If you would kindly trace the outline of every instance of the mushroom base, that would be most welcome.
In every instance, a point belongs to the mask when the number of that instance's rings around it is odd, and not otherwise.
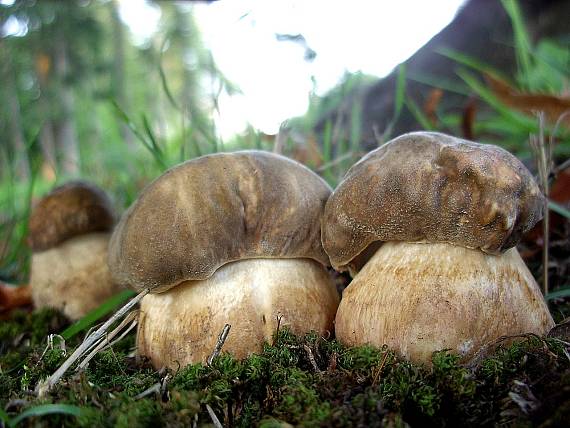
[[[430,364],[433,351],[448,349],[468,360],[485,345],[501,337],[526,333],[544,335],[555,325],[537,285],[515,247],[498,256],[488,255],[479,251],[442,243],[430,244],[387,242],[377,251],[344,291],[336,318],[336,338],[349,345],[370,344],[376,346],[386,345],[413,362]]]
[[[37,308],[50,307],[58,309],[71,320],[76,320],[97,307],[110,297],[120,291],[120,287],[112,282],[107,263],[107,250],[110,234],[106,233],[93,233],[69,239],[55,247],[41,252],[32,253],[30,281],[33,301]]]
[[[163,293],[149,294],[142,299],[137,340],[139,354],[150,358],[156,369],[165,366],[176,369],[190,363],[205,362],[214,350],[219,335],[226,323],[232,326],[222,349],[238,358],[245,358],[250,354],[260,352],[265,341],[270,341],[278,325],[288,327],[297,335],[313,330],[322,334],[333,329],[333,322],[339,301],[338,293],[326,269],[316,262],[308,259],[251,259],[230,263],[220,268],[207,280],[185,282]]]

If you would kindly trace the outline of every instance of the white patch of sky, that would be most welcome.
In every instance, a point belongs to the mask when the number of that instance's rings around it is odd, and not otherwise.
[[[311,90],[323,94],[337,84],[346,72],[361,72],[382,77],[411,55],[450,22],[464,0],[400,0],[396,2],[368,0],[281,0],[277,1],[257,0],[225,1],[198,3],[193,6],[194,15],[204,42],[211,51],[220,70],[241,89],[242,94],[231,96],[222,92],[219,101],[219,114],[215,118],[220,134],[224,139],[244,130],[247,123],[268,134],[276,133],[281,123],[288,118],[301,115],[306,111]],[[157,29],[161,10],[143,0],[122,0],[120,4],[121,17],[131,30],[135,43],[143,44]],[[298,44],[276,40],[276,34],[302,34],[308,46],[317,53],[312,62],[304,61],[305,49]]]
[[[22,37],[26,35],[28,31],[27,23],[23,21],[18,19],[14,16],[9,16],[2,26],[0,30],[3,37]]]

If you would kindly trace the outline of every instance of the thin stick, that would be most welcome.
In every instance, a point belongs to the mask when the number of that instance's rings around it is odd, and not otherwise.
[[[161,385],[160,383],[156,383],[144,391],[133,397],[134,400],[138,400],[143,398],[151,394],[155,393],[159,393],[161,389]]]
[[[549,187],[549,178],[552,167],[552,138],[547,141],[545,137],[545,122],[544,111],[537,114],[539,126],[539,136],[531,135],[530,142],[531,147],[534,153],[537,165],[540,187],[545,197],[544,203],[543,232],[543,251],[542,255],[543,271],[543,295],[548,294],[549,290],[548,278],[549,264],[549,209],[548,205]]]
[[[213,352],[207,360],[207,365],[211,365],[213,361],[216,357],[218,357],[225,342],[229,333],[231,326],[230,324],[225,324],[225,325],[222,331],[218,337],[218,339],[215,347]]]
[[[113,331],[104,338],[102,340],[98,341],[96,346],[92,347],[91,351],[83,361],[77,366],[76,371],[79,371],[85,368],[94,356],[101,351],[113,345],[123,338],[136,326],[137,322],[136,317],[139,311],[131,311],[127,316]],[[130,322],[130,324],[126,330],[120,335],[118,339],[112,341],[115,336],[125,328]]]
[[[322,373],[316,362],[315,358],[311,349],[308,345],[304,344],[303,347],[306,352],[308,356],[308,358],[312,366],[316,373]]]
[[[91,349],[93,345],[101,339],[113,323],[122,317],[147,294],[151,291],[147,288],[134,297],[122,307],[98,329],[85,338],[84,340],[74,352],[50,377],[39,383],[36,387],[36,394],[40,397],[44,396],[61,378],[72,365],[80,358]]]
[[[216,428],[223,428],[223,426],[217,417],[213,410],[209,404],[206,404],[206,408],[211,418],[213,423]]]
[[[316,172],[320,173],[325,171],[330,168],[339,164],[348,159],[358,156],[358,154],[351,151],[348,152],[327,163],[317,168],[316,167]]]

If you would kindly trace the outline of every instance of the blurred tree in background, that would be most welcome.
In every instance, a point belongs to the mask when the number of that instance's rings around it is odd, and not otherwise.
[[[52,182],[61,177],[96,175],[109,168],[132,169],[137,162],[126,164],[124,156],[136,158],[145,148],[136,142],[133,128],[141,129],[147,139],[176,141],[178,151],[188,150],[191,133],[194,151],[205,151],[217,140],[211,116],[215,101],[210,95],[212,87],[223,87],[225,83],[208,52],[203,48],[192,14],[192,6],[188,4],[164,2],[153,3],[161,12],[159,30],[143,45],[135,45],[128,36],[128,29],[120,19],[118,0],[67,1],[63,2],[20,0],[0,4],[0,45],[2,85],[0,89],[0,145],[1,178],[6,180],[9,173],[22,180],[30,180],[33,159],[39,159],[42,178]]]

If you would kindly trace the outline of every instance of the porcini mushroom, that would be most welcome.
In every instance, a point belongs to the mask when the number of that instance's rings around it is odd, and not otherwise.
[[[528,170],[511,154],[496,146],[479,144],[438,133],[418,132],[401,136],[372,151],[351,168],[327,202],[323,222],[323,245],[335,269],[351,271],[355,275],[351,283],[344,291],[336,318],[335,330],[337,338],[350,345],[370,344],[378,346],[386,344],[412,361],[429,364],[433,351],[449,349],[468,360],[482,347],[502,336],[526,333],[546,334],[554,324],[537,284],[514,247],[519,240],[542,216],[543,196]]]
[[[121,219],[111,239],[109,257],[110,268],[116,281],[137,290],[152,289],[142,300],[137,341],[139,354],[148,356],[156,367],[176,367],[206,360],[213,351],[219,334],[227,322],[232,326],[223,349],[240,358],[261,350],[264,341],[270,340],[278,324],[289,327],[298,334],[313,330],[323,333],[331,330],[339,298],[326,267],[330,263],[321,245],[320,224],[323,209],[331,189],[321,178],[297,162],[267,152],[246,151],[203,156],[172,168],[148,186]]]
[[[57,188],[42,198],[32,210],[29,221],[28,243],[32,250],[30,281],[33,301],[36,307],[51,307],[61,310],[71,321],[80,318],[121,289],[112,282],[107,264],[107,248],[115,217],[111,203],[105,192],[93,184],[82,181],[73,181]]]

